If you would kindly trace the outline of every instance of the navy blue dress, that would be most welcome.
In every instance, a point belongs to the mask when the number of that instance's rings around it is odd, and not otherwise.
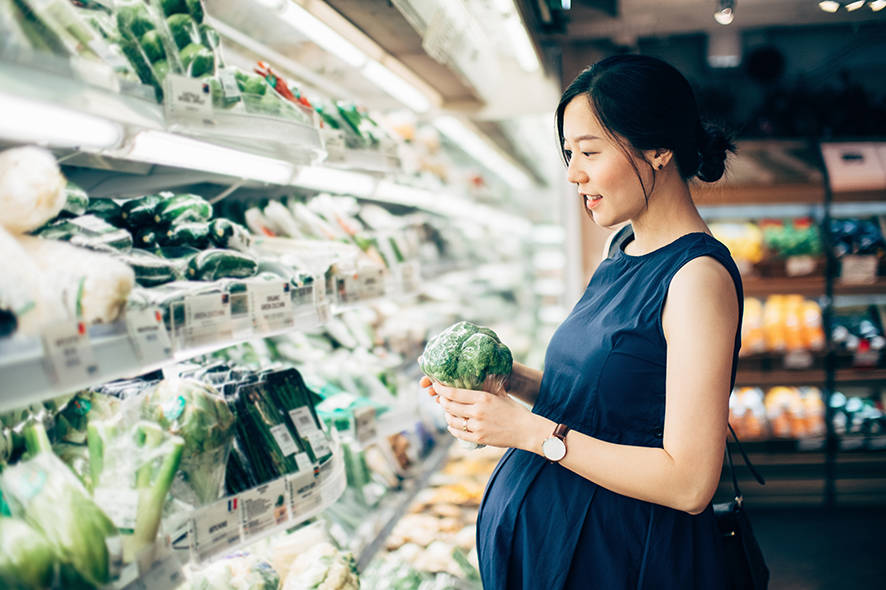
[[[725,587],[720,541],[711,505],[698,516],[614,493],[534,453],[509,448],[497,466],[488,483],[478,519],[477,532],[480,569],[485,590],[636,589],[713,590]],[[629,225],[617,234],[609,257],[600,264],[583,295],[549,342],[540,390],[533,412],[595,438],[618,444],[662,448],[665,409],[666,344],[660,318],[671,279],[682,266],[697,257],[708,256],[720,262],[733,275],[741,311],[743,298],[740,275],[726,247],[706,233],[688,233],[666,246],[642,256],[627,255],[622,248],[634,236]],[[733,383],[741,333],[737,329],[732,376]]]

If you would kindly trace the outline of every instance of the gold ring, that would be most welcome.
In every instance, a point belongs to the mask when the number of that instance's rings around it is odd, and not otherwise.
[[[465,416],[464,421],[463,429],[465,432],[469,432],[468,423],[469,419],[466,417]]]

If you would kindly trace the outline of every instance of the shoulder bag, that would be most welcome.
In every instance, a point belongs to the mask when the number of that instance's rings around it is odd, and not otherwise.
[[[753,532],[749,518],[743,507],[743,497],[739,487],[730,449],[727,443],[726,454],[729,469],[733,481],[734,497],[732,501],[713,505],[717,525],[722,536],[728,590],[767,590],[769,579],[769,570]],[[755,478],[762,486],[766,482],[754,468],[744,451],[730,424],[729,429],[745,462]]]

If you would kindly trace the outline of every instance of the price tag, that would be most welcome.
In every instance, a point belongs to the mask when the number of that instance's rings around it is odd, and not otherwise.
[[[323,137],[325,148],[327,152],[327,161],[341,161],[345,159],[346,149],[344,134],[338,130],[324,129]]]
[[[288,512],[287,487],[285,479],[281,478],[240,494],[241,509],[244,539],[248,539],[286,522],[288,518]]]
[[[317,430],[306,435],[315,457],[319,460],[323,457],[328,456],[332,452],[329,443],[326,438],[325,434],[321,431]]]
[[[171,357],[172,353],[171,343],[159,310],[153,310],[128,311],[126,315],[127,329],[138,359],[145,364],[150,364],[162,361]]]
[[[864,256],[848,255],[840,259],[841,265],[841,271],[840,282],[846,284],[872,284],[877,282],[878,259],[874,256]]]
[[[816,266],[816,259],[811,256],[806,255],[802,256],[791,256],[786,259],[785,264],[785,269],[787,276],[791,277],[804,276],[814,273]]]
[[[799,370],[807,369],[813,366],[814,358],[811,352],[807,350],[797,350],[786,353],[784,359],[784,366],[786,369]]]
[[[232,99],[239,99],[241,96],[241,92],[236,80],[233,69],[223,69],[219,76],[223,91],[226,98]]]
[[[797,447],[798,451],[815,451],[823,449],[825,444],[825,438],[804,438],[797,441]]]
[[[81,322],[57,324],[48,328],[43,335],[44,352],[56,384],[66,385],[81,384],[94,380],[98,376],[99,372],[93,349],[89,340],[85,324]]]
[[[172,554],[168,554],[163,558],[153,563],[147,572],[135,580],[125,586],[123,590],[167,590],[171,588],[176,588],[184,582],[184,576],[179,558]]]
[[[101,508],[118,529],[131,531],[135,529],[138,504],[138,491],[134,489],[111,489],[100,487],[95,489],[94,500]]]
[[[369,407],[364,407],[354,410],[355,432],[355,437],[359,443],[364,444],[374,441],[377,437],[377,433],[376,412],[375,408]]]
[[[197,79],[171,73],[166,76],[164,83],[165,96],[164,105],[167,117],[173,120],[177,118],[190,118],[211,119],[213,114],[211,91],[209,84]]]
[[[250,283],[249,289],[254,329],[262,331],[270,331],[291,328],[294,324],[294,319],[290,289],[290,284],[281,282]]]
[[[185,298],[185,324],[184,331],[187,344],[193,345],[233,338],[233,325],[231,319],[230,295],[226,293],[213,293],[211,294],[193,296]]]
[[[299,472],[305,471],[309,471],[313,472],[313,464],[310,459],[306,452],[301,452],[296,454],[295,458],[298,468]]]
[[[238,497],[231,497],[199,509],[191,521],[191,526],[189,532],[192,553],[199,562],[224,550],[239,544],[241,540],[240,527],[241,521]]]
[[[270,428],[272,434],[278,446],[285,456],[296,454],[299,450],[288,429],[285,424],[279,424]]]
[[[310,511],[320,507],[322,501],[319,482],[311,470],[290,476],[287,480],[289,487],[291,503],[291,513],[294,520],[299,520],[305,516]]]
[[[289,411],[289,415],[299,434],[299,436],[306,437],[310,432],[319,431],[309,407],[301,407]]]

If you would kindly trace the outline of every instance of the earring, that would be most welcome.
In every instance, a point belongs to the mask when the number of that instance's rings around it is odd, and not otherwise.
[[[663,169],[663,164],[659,164],[658,167],[659,170]]]

